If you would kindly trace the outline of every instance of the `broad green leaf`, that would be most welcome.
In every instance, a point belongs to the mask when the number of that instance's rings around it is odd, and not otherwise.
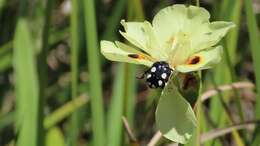
[[[19,19],[18,22],[15,33],[14,44],[14,58],[13,56],[14,62],[15,81],[16,101],[16,109],[17,119],[16,123],[18,135],[18,139],[16,145],[19,146],[39,146],[39,139],[41,131],[41,127],[39,119],[39,115],[41,115],[39,111],[39,106],[40,102],[39,95],[39,87],[37,71],[35,61],[36,63],[36,55],[34,47],[32,42],[32,38],[29,27],[27,19]]]
[[[55,127],[54,127],[49,130],[48,131],[46,135],[46,146],[65,146],[64,137],[61,130],[59,128]]]
[[[142,64],[150,67],[151,66],[153,62],[150,56],[147,55],[131,47],[120,42],[112,43],[114,42],[106,41],[101,41],[101,52],[106,58],[111,60],[114,61],[127,62],[129,63]]]
[[[174,83],[174,78],[177,76],[173,76],[173,78],[169,81],[167,86],[164,89],[161,96],[157,107],[156,114],[156,124],[163,136],[175,142],[184,144],[188,142],[191,138],[193,133],[196,128],[197,123],[195,115],[190,105],[179,92],[177,88]]]

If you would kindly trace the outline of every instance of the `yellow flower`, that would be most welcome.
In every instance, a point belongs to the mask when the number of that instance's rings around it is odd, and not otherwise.
[[[217,21],[213,22],[209,22],[210,15],[206,9],[200,7],[192,6],[185,7],[185,5],[177,4],[165,8],[158,12],[154,18],[151,25],[148,21],[140,22],[126,22],[122,19],[121,23],[126,31],[120,32],[122,36],[135,46],[129,46],[120,42],[101,41],[101,53],[108,59],[114,61],[126,62],[130,63],[141,64],[151,67],[156,62],[163,61],[167,62],[172,69],[179,72],[191,72],[210,68],[221,60],[222,46],[218,45],[217,44],[234,25],[232,22]]]
[[[197,122],[195,115],[190,105],[179,91],[174,82],[174,78],[177,78],[176,74],[172,75],[172,71],[186,73],[210,68],[221,60],[221,56],[223,48],[218,43],[234,25],[232,22],[217,21],[213,22],[209,21],[210,15],[206,9],[194,6],[187,6],[178,4],[167,7],[158,12],[154,18],[151,25],[148,21],[140,22],[125,22],[125,20],[120,21],[126,31],[122,32],[120,30],[121,35],[130,42],[134,46],[130,46],[120,42],[101,41],[101,52],[108,60],[140,64],[145,65],[149,67],[149,70],[145,72],[148,85],[152,88],[162,87],[163,89],[157,108],[155,116],[157,126],[163,136],[178,143],[186,144],[191,138],[196,128]]]

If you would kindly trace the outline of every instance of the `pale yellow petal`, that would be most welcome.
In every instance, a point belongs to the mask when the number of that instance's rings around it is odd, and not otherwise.
[[[185,64],[180,65],[176,66],[176,70],[180,72],[189,72],[201,70],[210,68],[216,64],[220,62],[223,50],[222,46],[217,46],[217,47],[204,50],[198,53],[191,56],[190,57],[186,62]]]
[[[152,65],[155,60],[151,57],[139,51],[134,48],[124,44],[120,42],[116,42],[116,43],[108,41],[101,41],[101,53],[108,59],[112,61],[125,62],[130,63],[141,64],[145,65],[149,67]]]

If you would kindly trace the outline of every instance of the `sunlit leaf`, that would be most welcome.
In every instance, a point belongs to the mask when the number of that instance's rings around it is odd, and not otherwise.
[[[173,76],[173,77],[169,82],[167,86],[164,89],[161,96],[157,107],[156,114],[156,123],[163,136],[175,142],[181,143],[184,144],[188,142],[192,136],[193,133],[196,128],[196,118],[194,113],[190,105],[178,91],[177,87],[175,85],[173,80],[175,76]]]
[[[64,137],[61,130],[59,128],[55,127],[54,127],[49,130],[48,131],[46,137],[46,146],[65,146]]]

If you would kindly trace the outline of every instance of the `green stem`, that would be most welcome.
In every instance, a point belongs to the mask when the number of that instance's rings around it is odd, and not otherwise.
[[[103,101],[102,95],[101,80],[100,62],[99,57],[99,52],[98,41],[97,36],[96,21],[95,7],[94,0],[85,0],[84,2],[85,22],[86,30],[87,52],[88,66],[90,78],[89,82],[90,86],[91,107],[93,130],[93,145],[96,146],[104,146],[106,137],[105,136],[104,114]]]
[[[45,11],[44,22],[42,37],[42,46],[41,51],[38,56],[37,61],[37,69],[39,76],[39,106],[38,108],[39,112],[38,116],[39,122],[39,129],[43,129],[43,120],[44,116],[43,114],[44,102],[45,104],[44,100],[46,96],[45,94],[46,92],[46,88],[48,84],[47,61],[48,48],[49,38],[50,23],[52,7],[52,0],[47,0]],[[44,145],[44,140],[43,138],[45,134],[43,130],[42,131],[39,136],[40,136],[39,140],[41,140],[38,142],[42,144],[40,145]]]
[[[79,40],[78,36],[79,32],[78,27],[79,27],[78,22],[78,16],[79,12],[78,7],[78,0],[72,0],[72,10],[70,20],[71,27],[70,33],[71,31],[71,45],[72,43],[71,50],[71,95],[72,99],[76,97],[77,97],[78,87],[78,55],[79,45],[78,40]],[[79,124],[78,126],[79,113],[76,111],[72,114],[71,119],[71,130],[70,137],[72,146],[73,145],[78,145],[77,142],[77,140],[79,132]]]
[[[253,5],[252,0],[244,0],[244,4],[246,12],[247,24],[249,33],[250,45],[253,60],[254,72],[255,70],[256,88],[257,93],[256,97],[255,116],[255,118],[260,118],[260,65],[259,67],[260,59],[260,52],[259,31],[257,25],[256,17],[253,11]],[[258,146],[260,143],[260,126],[257,126],[254,132],[254,134],[252,144],[254,146]]]
[[[81,107],[86,104],[89,100],[89,98],[84,94],[76,98],[72,98],[74,99],[68,102],[62,106],[60,107],[51,114],[44,119],[44,128],[47,130],[52,127],[56,125],[56,124],[64,119],[72,113],[74,112]]]
[[[200,6],[200,1],[198,0],[196,0],[196,6],[200,7],[198,6]]]

